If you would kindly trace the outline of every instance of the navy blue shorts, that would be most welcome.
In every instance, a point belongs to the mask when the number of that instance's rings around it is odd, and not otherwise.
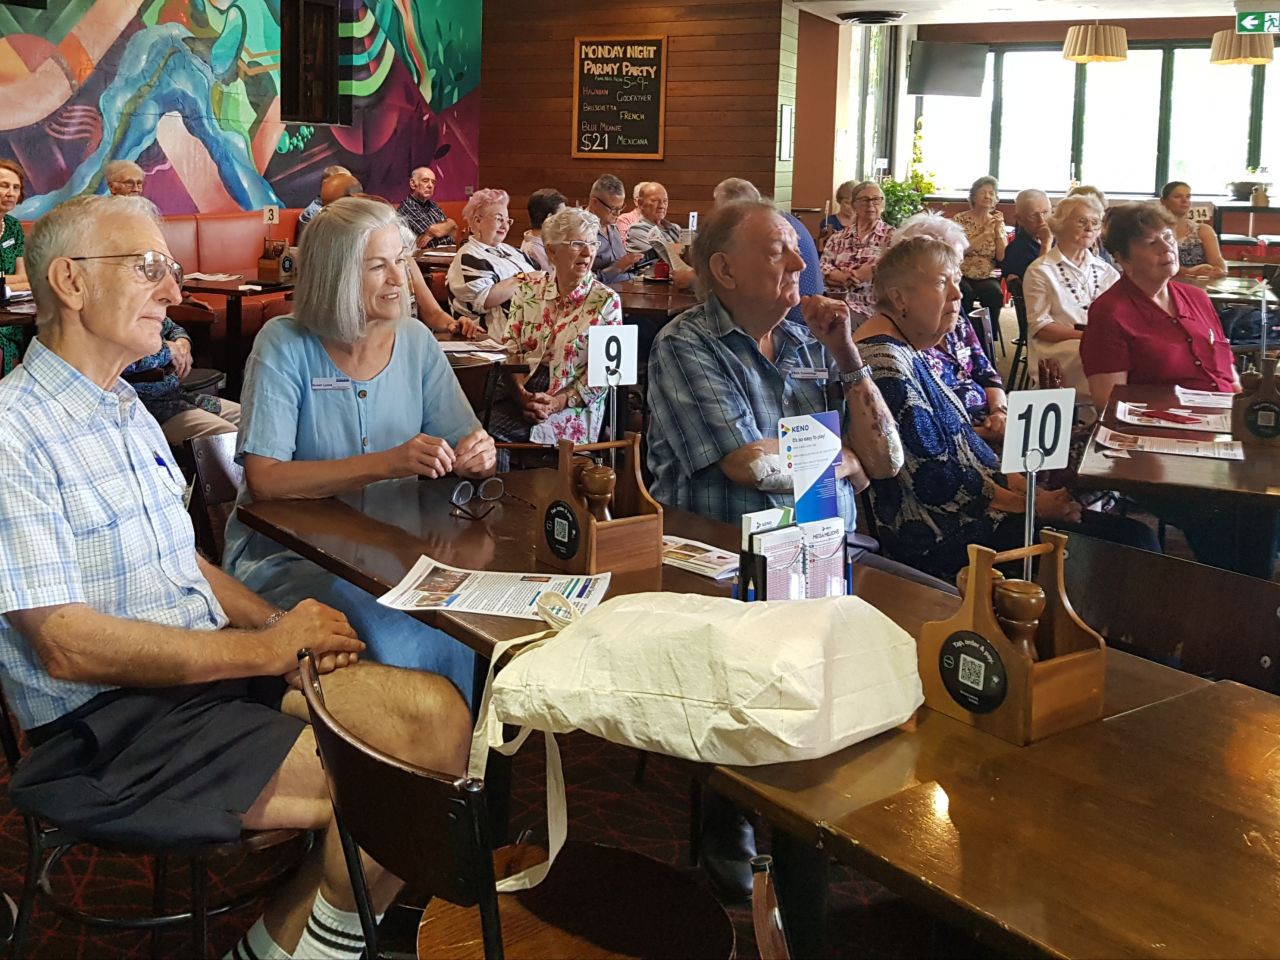
[[[14,771],[8,794],[18,809],[42,817],[83,839],[138,845],[174,845],[235,841],[241,834],[240,814],[249,809],[282,763],[306,724],[278,710],[286,685],[276,678],[253,678],[179,687],[109,690],[56,721],[27,732],[34,747]]]

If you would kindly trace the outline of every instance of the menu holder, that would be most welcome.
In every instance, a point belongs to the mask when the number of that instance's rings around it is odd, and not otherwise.
[[[960,610],[948,620],[924,623],[917,647],[926,706],[1010,743],[1025,745],[1096,720],[1102,717],[1105,680],[1105,642],[1077,616],[1067,597],[1064,584],[1065,534],[1044,530],[1039,544],[999,553],[973,543],[968,546],[970,562]],[[1028,607],[1004,606],[998,613],[993,598],[993,585],[1000,574],[992,566],[1032,556],[1041,556],[1035,583],[1043,590],[1042,609],[1018,616],[1014,611]],[[1003,581],[1024,586],[1021,594],[1031,593],[1028,581]]]
[[[570,440],[559,441],[557,475],[550,492],[541,498],[537,507],[543,519],[542,535],[535,538],[537,561],[555,569],[576,573],[620,572],[658,568],[663,562],[663,509],[644,487],[640,472],[640,434],[628,431],[624,439],[576,446]],[[616,468],[596,464],[587,454],[609,450],[618,451]]]
[[[1280,446],[1280,383],[1277,379],[1277,357],[1268,355],[1261,362],[1262,371],[1248,371],[1241,376],[1242,392],[1234,396],[1232,407],[1232,437],[1248,445]]]

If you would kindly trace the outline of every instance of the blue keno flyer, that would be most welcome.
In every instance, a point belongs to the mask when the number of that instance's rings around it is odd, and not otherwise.
[[[795,522],[800,523],[830,519],[839,516],[836,481],[836,470],[842,458],[840,415],[835,410],[816,414],[781,418],[779,422],[779,448],[784,470],[792,475],[794,484]]]

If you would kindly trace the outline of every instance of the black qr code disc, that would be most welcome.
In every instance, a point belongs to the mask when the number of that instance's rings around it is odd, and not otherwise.
[[[571,507],[563,501],[557,500],[548,505],[544,520],[544,531],[547,544],[554,555],[563,560],[569,560],[578,553],[580,542],[580,532],[577,518]]]
[[[971,713],[985,714],[996,710],[1005,700],[1007,693],[1007,675],[1005,666],[994,646],[978,634],[970,631],[958,631],[948,636],[941,646],[938,667],[944,685],[952,699]]]
[[[1273,439],[1280,435],[1280,405],[1267,401],[1262,401],[1249,406],[1245,412],[1245,421],[1247,427],[1253,435],[1263,439]]]

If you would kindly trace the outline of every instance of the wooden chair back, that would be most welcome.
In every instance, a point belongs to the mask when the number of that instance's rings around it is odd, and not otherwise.
[[[227,521],[234,508],[239,489],[243,479],[243,468],[234,461],[238,433],[232,432],[190,439],[184,443],[185,458],[194,463],[195,478],[189,509],[193,521],[197,549],[214,563],[221,563]]]
[[[1102,635],[1111,646],[1203,676],[1233,680],[1265,691],[1280,692],[1277,670],[1280,659],[1280,584],[1224,570],[1072,533],[1065,566],[1067,594],[1079,616]]]
[[[484,427],[488,427],[499,377],[500,363],[477,357],[457,358],[451,365],[466,398]]]
[[[414,889],[459,905],[480,907],[486,957],[502,957],[502,948],[489,825],[482,780],[453,777],[408,764],[380,751],[352,735],[327,710],[318,673],[309,649],[299,653],[302,685],[343,844],[351,880],[363,921],[368,895],[355,846]],[[377,956],[370,909],[365,933],[369,956]]]

